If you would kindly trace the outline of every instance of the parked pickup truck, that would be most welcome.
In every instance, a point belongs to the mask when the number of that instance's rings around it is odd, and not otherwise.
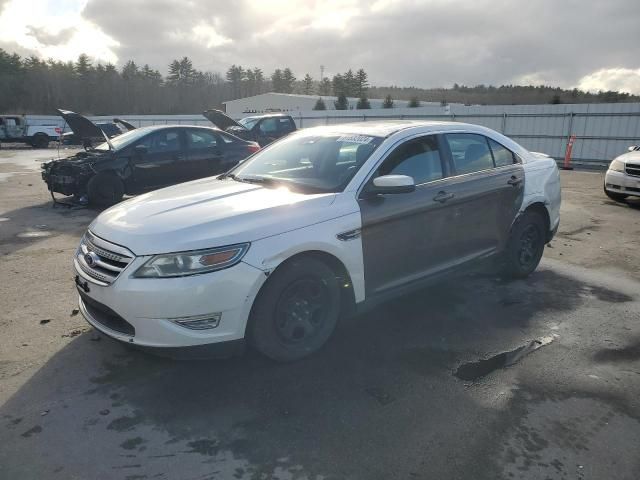
[[[16,115],[7,115],[5,116],[0,116],[0,143],[26,143],[35,148],[47,148],[50,141],[57,141],[62,130],[58,125],[29,125],[24,116]]]
[[[81,313],[98,331],[123,342],[170,355],[187,350],[193,355],[213,354],[212,349],[234,349],[244,340],[266,356],[279,361],[293,361],[316,351],[328,340],[341,317],[375,307],[380,302],[424,286],[489,260],[508,277],[523,278],[533,272],[558,228],[561,197],[560,180],[555,160],[545,155],[531,153],[507,137],[481,126],[450,122],[369,122],[302,129],[263,149],[224,174],[174,186],[130,199],[101,213],[90,225],[73,257]]]
[[[290,115],[279,113],[275,113],[246,117],[237,122],[220,110],[211,109],[203,112],[203,116],[220,129],[243,139],[256,142],[263,147],[274,141],[291,133],[296,130],[296,125],[293,119]]]

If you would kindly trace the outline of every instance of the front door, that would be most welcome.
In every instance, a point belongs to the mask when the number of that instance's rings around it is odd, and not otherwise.
[[[373,197],[362,194],[358,201],[362,218],[362,239],[365,275],[366,295],[370,297],[416,281],[444,268],[451,260],[451,228],[453,211],[451,207],[446,161],[441,154],[438,137],[433,134],[408,140],[395,148],[387,157],[368,182],[381,175],[395,174],[412,176],[416,185],[415,191],[410,193],[377,195]]]
[[[150,133],[135,144],[132,151],[132,160],[136,190],[142,191],[180,182],[179,165],[185,158],[184,136],[179,129],[163,129]],[[145,153],[134,147],[140,145],[145,147]]]

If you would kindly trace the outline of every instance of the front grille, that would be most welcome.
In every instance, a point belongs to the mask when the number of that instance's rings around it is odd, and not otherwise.
[[[625,170],[627,174],[635,176],[640,176],[640,164],[628,163],[627,162]]]
[[[135,328],[129,323],[108,307],[92,299],[82,292],[79,292],[83,305],[92,319],[104,326],[114,331],[127,335],[134,336],[135,334]]]
[[[125,248],[111,243],[96,236],[88,231],[82,239],[75,256],[75,264],[80,271],[85,274],[84,276],[95,283],[105,286],[111,284],[133,259],[134,255]]]

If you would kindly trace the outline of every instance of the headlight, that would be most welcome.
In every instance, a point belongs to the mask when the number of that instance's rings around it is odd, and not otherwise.
[[[610,163],[609,168],[609,170],[620,172],[624,172],[625,170],[625,163],[620,160],[616,159],[615,159]]]
[[[229,246],[211,249],[183,252],[171,254],[156,255],[143,264],[132,276],[139,278],[161,278],[187,276],[205,273],[228,268],[239,263],[248,250],[250,243]]]

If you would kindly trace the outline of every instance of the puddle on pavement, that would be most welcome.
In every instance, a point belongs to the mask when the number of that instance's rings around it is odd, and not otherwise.
[[[464,363],[454,372],[454,376],[462,380],[469,381],[475,381],[499,369],[508,367],[513,365],[529,354],[543,346],[547,345],[553,341],[555,337],[552,335],[533,340],[522,346],[510,351],[500,353],[489,358],[473,362]]]
[[[23,232],[18,234],[17,237],[22,238],[39,238],[51,236],[52,232],[44,230],[39,230],[41,231],[29,231]]]

